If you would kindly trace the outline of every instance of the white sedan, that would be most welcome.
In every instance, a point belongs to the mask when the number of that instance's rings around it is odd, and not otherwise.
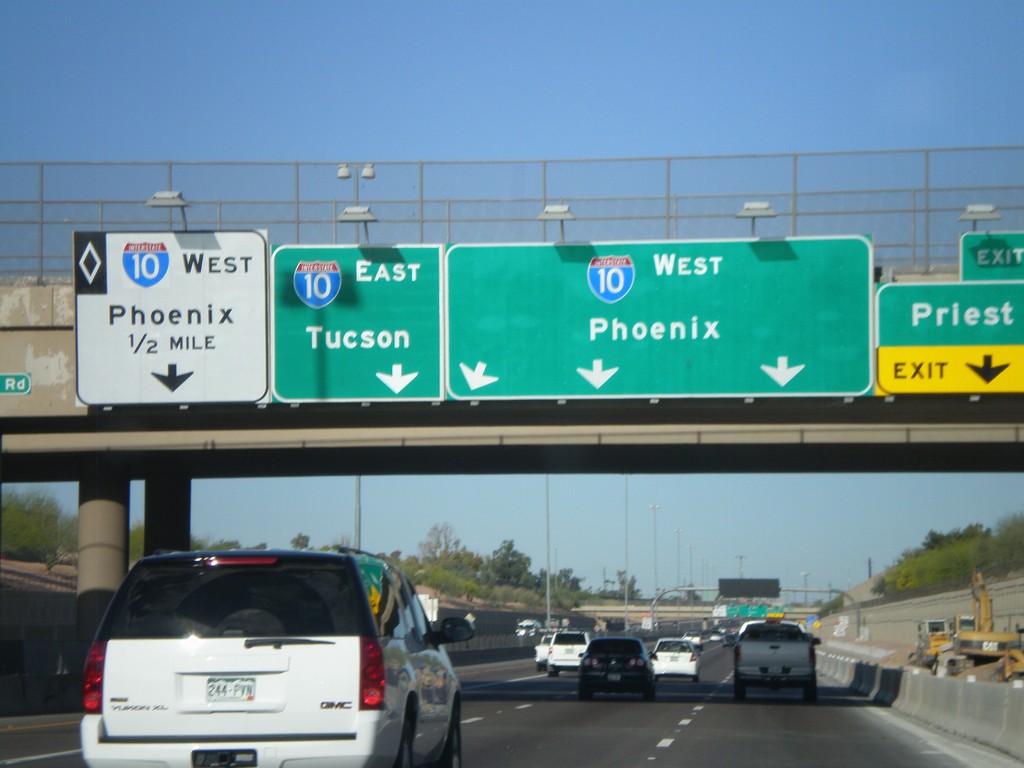
[[[695,682],[699,682],[700,653],[691,640],[682,638],[661,638],[657,642],[651,656],[656,677],[670,676],[689,677]]]

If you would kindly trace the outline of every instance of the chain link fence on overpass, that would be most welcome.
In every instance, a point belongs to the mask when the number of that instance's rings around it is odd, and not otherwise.
[[[0,281],[28,284],[68,282],[71,276],[71,239],[73,231],[249,230],[268,229],[272,244],[343,244],[365,239],[377,244],[519,242],[570,241],[623,241],[795,236],[870,235],[876,247],[876,266],[894,273],[956,273],[960,235],[973,226],[960,218],[969,204],[994,204],[1002,219],[982,224],[991,230],[1020,231],[1024,224],[1024,146],[785,154],[635,158],[400,162],[344,159],[318,162],[0,162]],[[149,207],[144,204],[158,191],[180,191],[188,208]],[[754,220],[736,216],[747,201],[768,203],[777,216]],[[538,219],[545,206],[567,205],[574,219],[559,222]],[[369,207],[373,223],[337,221],[346,208]]]

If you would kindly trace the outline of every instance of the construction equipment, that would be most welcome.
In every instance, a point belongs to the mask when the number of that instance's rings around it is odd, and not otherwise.
[[[998,663],[993,676],[997,681],[1005,681],[1024,676],[1024,653],[1021,642],[1021,627],[1015,632],[996,632],[994,625],[991,599],[980,571],[975,571],[971,584],[971,591],[974,616],[957,616],[954,621],[951,652],[940,653],[936,665],[954,674],[965,669]]]
[[[953,622],[946,619],[930,619],[918,623],[918,639],[916,649],[910,654],[909,662],[916,666],[926,667],[935,672],[937,663],[941,654],[952,649]]]

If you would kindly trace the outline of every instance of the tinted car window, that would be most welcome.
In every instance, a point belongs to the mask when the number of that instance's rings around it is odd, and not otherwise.
[[[160,638],[256,636],[360,635],[365,611],[355,599],[359,586],[351,569],[340,563],[290,562],[247,564],[240,560],[234,565],[230,559],[197,558],[154,564],[142,563],[131,572],[115,599],[101,632],[110,639]]]
[[[805,639],[805,635],[798,627],[765,625],[761,626],[750,627],[743,635],[743,639],[771,641],[797,641]]]
[[[593,640],[587,652],[592,655],[601,654],[618,655],[639,654],[643,651],[640,643],[636,641],[617,639],[609,639],[607,640]]]

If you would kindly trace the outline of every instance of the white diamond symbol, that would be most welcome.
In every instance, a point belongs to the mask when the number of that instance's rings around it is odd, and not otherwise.
[[[91,285],[101,267],[101,261],[93,246],[93,242],[89,242],[79,261],[79,266],[88,283]]]

